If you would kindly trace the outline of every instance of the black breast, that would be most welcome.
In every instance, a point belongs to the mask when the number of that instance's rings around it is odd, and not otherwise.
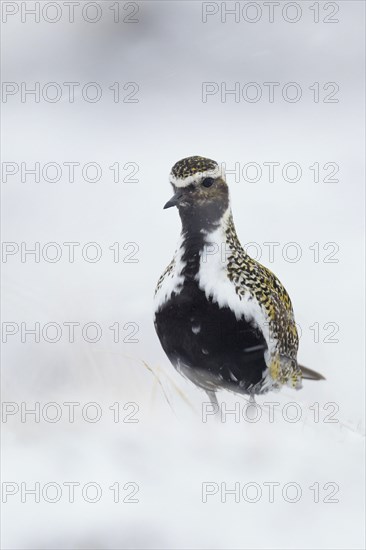
[[[267,347],[264,337],[254,326],[243,318],[238,321],[232,310],[227,307],[221,308],[206,297],[192,276],[187,276],[180,294],[173,293],[171,297],[156,314],[155,325],[162,347],[172,363],[196,384],[206,389],[225,388],[238,392],[247,393],[249,387],[257,385],[255,392],[259,391],[265,369],[264,353]]]

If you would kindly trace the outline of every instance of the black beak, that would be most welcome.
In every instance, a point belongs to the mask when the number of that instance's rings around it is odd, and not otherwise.
[[[180,200],[183,195],[182,191],[177,191],[169,201],[165,204],[163,209],[166,209],[175,206],[177,206]]]

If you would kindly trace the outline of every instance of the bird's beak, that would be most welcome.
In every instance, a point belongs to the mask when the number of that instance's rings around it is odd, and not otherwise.
[[[177,206],[180,200],[183,195],[182,191],[177,191],[169,201],[165,204],[163,209],[166,209],[175,206]]]

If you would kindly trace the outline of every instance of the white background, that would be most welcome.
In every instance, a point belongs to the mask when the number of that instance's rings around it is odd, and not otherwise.
[[[34,7],[34,2],[9,2],[20,10],[2,21],[2,80],[28,86],[56,82],[62,87],[62,98],[54,103],[14,94],[3,103],[3,161],[27,164],[57,162],[99,163],[103,172],[99,182],[84,181],[79,168],[72,183],[65,167],[58,182],[21,180],[20,171],[2,183],[2,241],[33,245],[58,242],[63,254],[56,264],[30,255],[22,263],[20,252],[3,259],[3,321],[34,327],[34,323],[95,322],[103,329],[98,343],[87,343],[76,329],[75,343],[69,343],[66,327],[58,343],[36,342],[31,335],[22,344],[20,330],[3,345],[2,400],[32,407],[56,401],[63,411],[61,421],[54,423],[28,415],[23,423],[19,412],[7,418],[2,427],[2,480],[19,484],[19,492],[3,503],[2,542],[4,549],[116,548],[363,548],[364,495],[363,216],[364,87],[364,3],[359,1],[339,2],[338,23],[323,22],[332,10],[319,3],[320,22],[314,23],[313,2],[298,2],[302,15],[295,24],[284,20],[282,1],[271,24],[265,4],[256,2],[260,20],[254,24],[228,15],[224,23],[220,11],[202,23],[202,2],[139,2],[138,23],[114,22],[110,2],[99,2],[102,16],[96,24],[84,20],[76,6],[74,23],[69,23],[67,7],[60,1],[61,19],[54,23],[28,15],[22,23],[21,9]],[[152,324],[152,299],[156,281],[173,254],[180,227],[177,210],[161,210],[171,193],[167,178],[173,162],[196,153],[225,163],[228,170],[256,161],[263,169],[262,178],[256,183],[228,176],[235,222],[242,244],[257,243],[262,252],[261,261],[276,273],[289,291],[302,332],[299,361],[327,376],[326,383],[305,383],[302,392],[285,391],[258,399],[264,414],[256,424],[227,415],[227,422],[201,421],[201,405],[206,396],[175,373],[161,349]],[[48,482],[97,482],[103,490],[99,503],[87,503],[76,490],[75,503],[69,503],[66,488],[59,502],[35,501],[31,495],[21,502],[20,482],[32,487],[38,481],[43,485]],[[235,484],[258,483],[263,492],[257,503],[236,502],[232,494],[223,504],[219,492],[202,503],[202,482]],[[225,83],[228,89],[253,81],[262,87],[263,97],[256,103],[215,95],[202,102],[202,82]],[[63,81],[81,83],[98,82],[104,93],[97,103],[85,101],[79,91],[71,104]],[[111,404],[137,402],[139,423],[113,423]],[[138,503],[113,503],[112,483],[139,483]],[[121,328],[129,321],[139,325],[138,343],[114,343],[110,326],[119,321]],[[139,87],[136,103],[114,102],[109,85],[136,81]],[[315,182],[310,166],[317,162],[339,164],[338,183]],[[110,165],[138,163],[137,183],[114,183]],[[119,241],[123,259],[132,249],[122,250],[126,242],[138,245],[137,263],[114,262],[110,246]],[[87,402],[97,402],[103,412],[101,422],[91,423],[82,418],[79,409]],[[297,162],[303,170],[299,182],[285,182],[279,170],[288,162]],[[98,242],[103,252],[96,264],[83,260],[80,250],[88,242]],[[284,100],[280,91],[288,81],[301,85],[302,96],[296,103]],[[294,401],[302,408],[301,420],[293,423],[283,420],[283,406]],[[280,490],[291,481],[303,490],[298,503],[287,503]],[[298,262],[286,261],[282,254],[288,242],[296,242],[302,253]],[[323,103],[327,81],[338,83],[337,103]],[[222,392],[218,399],[229,407],[245,407],[244,399]],[[327,481],[339,485],[336,503],[324,503]],[[325,262],[324,244],[331,242],[339,246],[335,263]],[[80,402],[75,422],[69,423],[64,402]],[[338,423],[324,422],[327,403],[336,403]],[[273,424],[269,422],[264,401],[280,402]],[[322,327],[329,322],[340,326],[333,343],[323,341],[330,332]],[[271,184],[263,162],[282,163]],[[64,242],[79,242],[74,263],[70,263]],[[270,504],[264,482],[281,483]],[[263,82],[279,82],[273,104]],[[316,503],[309,487],[316,482],[321,486],[320,503]],[[279,242],[271,263],[265,242]],[[314,103],[313,82],[320,83],[320,101]],[[320,403],[320,422],[314,422],[313,402]],[[313,323],[320,323],[320,342],[314,342]],[[314,262],[313,243],[320,243],[320,261]],[[122,18],[133,9],[121,3]],[[286,18],[295,17],[290,7]],[[46,18],[55,17],[51,7]]]

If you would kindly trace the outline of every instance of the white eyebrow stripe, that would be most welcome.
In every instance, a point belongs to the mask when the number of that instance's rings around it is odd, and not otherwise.
[[[223,168],[218,165],[215,169],[202,172],[198,172],[193,175],[189,176],[185,178],[178,178],[172,173],[170,173],[170,182],[176,187],[185,187],[193,183],[196,183],[202,179],[207,177],[211,177],[215,178],[220,176],[225,178],[225,173]]]

